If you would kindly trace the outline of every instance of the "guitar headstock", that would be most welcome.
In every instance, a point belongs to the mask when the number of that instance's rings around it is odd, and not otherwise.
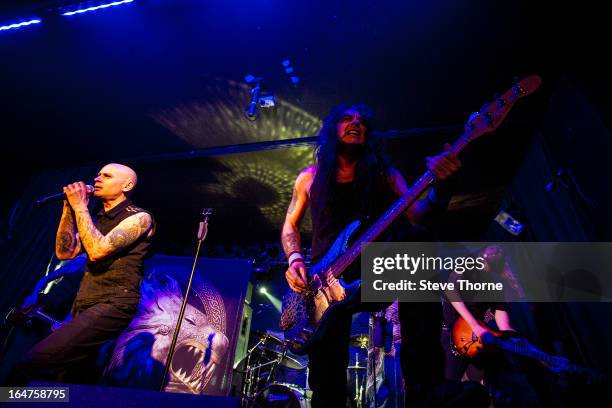
[[[465,136],[471,141],[485,134],[490,133],[497,129],[501,124],[517,100],[534,92],[538,89],[542,81],[538,75],[533,75],[516,82],[514,86],[508,90],[494,101],[486,104],[479,111],[472,114],[465,126]]]

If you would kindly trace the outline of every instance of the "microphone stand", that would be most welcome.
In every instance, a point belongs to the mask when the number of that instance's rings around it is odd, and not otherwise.
[[[203,218],[199,225],[197,236],[198,241],[194,261],[190,275],[185,295],[183,300],[178,319],[173,335],[173,338],[168,353],[165,364],[164,372],[160,386],[160,391],[164,391],[166,381],[175,349],[184,315],[191,286],[201,245],[207,234],[208,218],[212,213],[212,208],[205,208],[202,212]]]

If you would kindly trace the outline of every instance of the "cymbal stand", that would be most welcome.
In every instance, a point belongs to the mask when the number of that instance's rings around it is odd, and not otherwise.
[[[308,400],[310,400],[312,396],[312,392],[309,385],[309,367],[307,364],[305,370],[305,378],[304,397]]]
[[[286,356],[288,351],[287,344],[288,343],[283,343],[283,350],[274,361],[264,364],[265,365],[269,364],[270,363],[276,363],[270,370],[266,379],[266,384],[270,383],[273,377],[275,369],[280,365],[281,365]]]
[[[363,388],[363,384],[360,384],[359,375],[359,353],[356,353],[355,366],[354,365],[355,373],[355,394],[354,399],[357,408],[362,408],[363,401],[362,398]]]
[[[245,374],[245,380],[243,380],[242,391],[242,403],[243,407],[250,407],[249,403],[253,403],[255,398],[260,390],[258,389],[257,385],[259,377],[260,368],[273,364],[274,365],[270,370],[266,379],[266,384],[269,383],[273,372],[277,365],[281,362],[285,355],[286,351],[280,357],[262,364],[251,366],[251,357],[253,352],[263,344],[269,337],[263,336],[252,348],[247,351]]]
[[[250,364],[251,364],[251,356],[254,350],[258,348],[265,340],[265,337],[263,337],[251,348],[247,352],[246,364],[245,371],[245,376],[243,380],[241,393],[244,399],[248,400],[242,402],[247,402],[253,395],[250,393],[254,390],[251,389],[253,385],[253,369]]]

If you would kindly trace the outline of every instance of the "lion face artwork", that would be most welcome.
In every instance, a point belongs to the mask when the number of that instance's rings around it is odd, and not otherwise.
[[[133,386],[149,388],[159,388],[169,350],[180,311],[183,299],[178,282],[167,274],[158,275],[151,273],[143,281],[141,288],[141,300],[137,314],[129,326],[117,339],[111,360],[105,371],[105,378],[114,385]],[[169,372],[165,391],[198,394],[206,393],[207,385],[216,386],[223,374],[216,372],[227,351],[229,342],[226,333],[226,318],[223,300],[214,287],[200,279],[193,287],[185,311]]]

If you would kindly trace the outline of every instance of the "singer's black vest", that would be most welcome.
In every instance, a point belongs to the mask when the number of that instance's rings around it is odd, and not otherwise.
[[[151,244],[151,237],[147,237],[147,232],[127,247],[101,260],[94,262],[87,260],[86,271],[73,305],[73,314],[99,303],[111,303],[137,306],[140,298],[140,285],[144,268],[144,260]],[[106,213],[103,209],[97,213],[94,223],[96,227],[103,235],[107,234],[122,221],[130,216],[142,212],[149,212],[141,208],[134,206],[130,200],[126,199]]]

